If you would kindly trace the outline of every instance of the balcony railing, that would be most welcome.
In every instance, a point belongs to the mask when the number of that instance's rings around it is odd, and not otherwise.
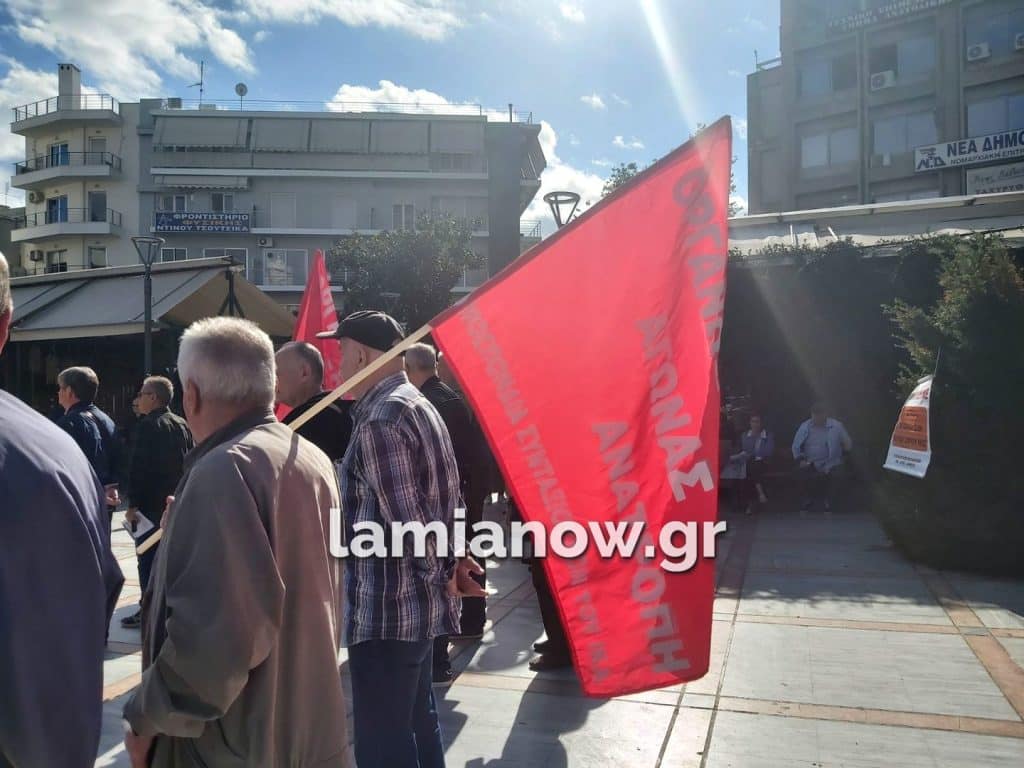
[[[106,223],[120,227],[122,222],[122,213],[112,209],[69,208],[59,210],[45,211],[29,214],[15,221],[15,229],[34,227],[64,223]]]
[[[542,239],[542,220],[520,220],[520,236],[527,239]]]
[[[17,175],[58,167],[71,166],[108,166],[115,170],[120,170],[122,162],[120,157],[112,153],[96,151],[94,152],[71,152],[57,153],[37,156],[15,164],[15,171]]]
[[[485,117],[492,122],[509,122],[533,124],[533,111],[486,108],[480,104],[468,103],[463,104],[420,102],[338,101],[283,101],[250,99],[206,100],[200,101],[192,99],[170,98],[163,101],[163,109],[214,111],[297,112],[391,113],[400,114],[450,116],[476,116]]]
[[[111,96],[106,94],[81,94],[73,95],[55,96],[29,104],[13,108],[15,122],[46,115],[61,111],[82,110],[91,110],[98,111],[105,110],[119,113],[119,102]]]

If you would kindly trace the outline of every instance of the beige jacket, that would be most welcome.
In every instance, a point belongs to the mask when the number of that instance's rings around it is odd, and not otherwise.
[[[301,767],[350,768],[345,706],[337,661],[340,625],[341,567],[328,549],[329,509],[340,506],[335,471],[325,454],[263,411],[243,417],[210,437],[189,454],[154,566],[147,594],[142,683],[125,706],[125,716],[139,735],[157,735],[151,765],[268,768]]]

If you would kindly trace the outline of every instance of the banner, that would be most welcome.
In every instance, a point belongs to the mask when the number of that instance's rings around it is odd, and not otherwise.
[[[324,366],[324,376],[323,389],[332,390],[341,383],[340,367],[341,363],[340,345],[334,339],[317,339],[316,333],[337,328],[338,319],[332,296],[323,250],[316,249],[297,317],[292,340],[308,342],[318,348],[323,358]],[[279,420],[284,418],[291,409],[282,403],[277,405],[276,415]]]
[[[1004,132],[915,148],[915,172],[929,171],[939,168],[967,165],[1024,157],[1024,129],[1015,129]]]
[[[712,558],[665,555],[662,533],[689,523],[695,533],[674,537],[697,552],[698,538],[716,522],[720,408],[717,365],[724,307],[731,122],[725,117],[515,261],[506,270],[433,322],[433,335],[471,400],[525,520],[543,522],[549,532],[560,523],[642,522],[644,531],[634,556],[603,558],[592,545],[575,558],[548,556],[544,561],[585,693],[594,696],[614,696],[700,678],[708,670],[715,567]]]
[[[158,211],[155,215],[154,232],[206,233],[248,233],[250,229],[250,215],[246,213],[225,212],[221,213],[205,212],[182,212]]]
[[[884,468],[919,478],[925,477],[931,456],[929,420],[930,395],[934,376],[931,375],[921,378],[902,408],[892,436],[888,453]]]

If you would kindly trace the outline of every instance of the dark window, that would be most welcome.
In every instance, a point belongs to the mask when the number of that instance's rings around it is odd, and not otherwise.
[[[869,55],[870,74],[888,71],[898,72],[898,45],[892,44],[876,48],[872,48]]]
[[[837,57],[832,60],[832,91],[839,91],[849,89],[856,87],[857,81],[857,73],[856,54],[851,52]]]

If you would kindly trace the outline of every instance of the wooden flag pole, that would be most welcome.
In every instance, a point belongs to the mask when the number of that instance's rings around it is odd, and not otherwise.
[[[139,557],[157,544],[161,540],[163,533],[163,528],[156,528],[158,529],[140,545],[136,549],[136,553]]]
[[[298,429],[337,400],[354,388],[429,334],[434,328],[429,324],[425,324],[371,363],[364,369],[348,379],[288,425],[294,430]]]

